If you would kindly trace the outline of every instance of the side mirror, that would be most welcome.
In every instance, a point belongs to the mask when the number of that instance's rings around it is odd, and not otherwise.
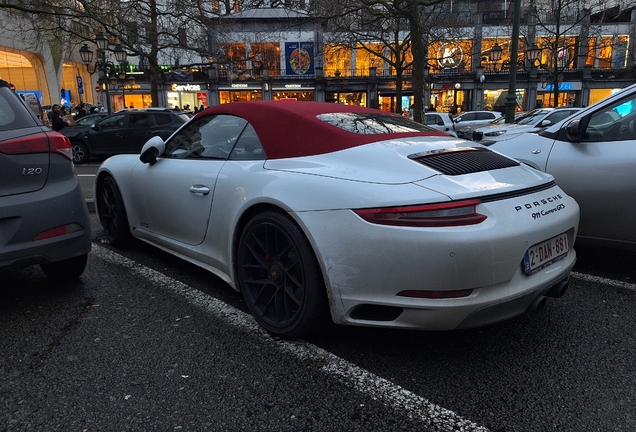
[[[573,119],[566,127],[566,131],[567,139],[572,142],[580,142],[582,137],[581,134],[581,130],[580,119]]]
[[[94,130],[98,130],[97,129],[96,123],[94,123],[90,125],[90,128]]]
[[[165,150],[165,144],[162,138],[157,136],[151,138],[146,142],[142,148],[141,153],[139,158],[142,163],[149,163],[152,167],[157,161],[157,157],[162,154]]]
[[[552,124],[552,121],[547,119],[540,122],[540,127],[544,127],[548,126]]]

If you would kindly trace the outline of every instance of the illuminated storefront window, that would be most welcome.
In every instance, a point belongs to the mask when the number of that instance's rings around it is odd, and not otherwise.
[[[366,44],[364,49],[360,44],[356,50],[356,76],[365,76],[369,75],[369,69],[374,68],[382,68],[384,64],[384,60],[380,56],[384,51],[384,45],[379,43],[374,44]]]
[[[539,59],[544,68],[551,69],[557,68],[561,70],[575,68],[577,59],[576,54],[578,43],[578,37],[571,37],[561,38],[557,41],[556,39],[547,37],[537,37],[537,45],[541,50],[541,54]]]
[[[218,63],[227,65],[228,69],[245,71],[247,68],[246,44],[234,44],[219,44],[219,54]]]
[[[219,98],[220,104],[228,104],[226,103],[245,101],[262,100],[262,91],[254,89],[255,90],[223,90],[219,91]]]
[[[324,63],[325,65],[324,70],[325,76],[352,76],[351,63],[351,48],[337,45],[324,45]]]
[[[472,40],[458,40],[447,42],[434,42],[429,45],[429,67],[432,72],[438,72],[446,69],[457,70],[470,70],[472,63],[471,54],[473,45]]]
[[[397,102],[397,96],[394,94],[380,94],[378,98],[379,108],[380,110],[390,112],[397,112],[399,107],[404,115],[408,115],[410,107],[413,103],[413,96],[402,95],[399,105]]]
[[[629,37],[625,35],[621,36],[618,36],[615,41],[612,56],[612,68],[625,68],[626,66],[628,45],[629,43]]]
[[[179,84],[175,83],[171,85],[171,91],[166,92],[168,107],[173,108],[188,109],[193,111],[195,107],[202,105],[207,106],[207,90],[205,84],[197,84],[191,83],[185,84]]]
[[[334,93],[326,93],[325,98],[326,102],[338,103],[348,105],[352,105],[366,107],[367,102],[366,97],[366,92],[336,92]]]
[[[413,57],[410,48],[408,50],[400,52],[402,63],[402,67],[409,65],[406,69],[411,69],[413,60]],[[390,53],[391,55],[391,60],[393,64],[397,63],[396,54],[392,49]],[[390,69],[392,75],[397,75],[396,70],[392,65]]]
[[[600,41],[600,45],[598,55],[598,63],[597,68],[611,68],[612,49],[613,41],[613,37],[609,36],[610,37],[601,37]]]
[[[270,76],[279,75],[281,74],[280,65],[280,47],[279,43],[273,43],[269,42],[267,43],[253,43],[250,45],[251,55],[250,57],[252,65],[252,72],[254,76],[261,76],[264,70],[268,70],[270,75]]]
[[[285,100],[308,101],[315,101],[315,93],[314,88],[303,87],[302,85],[298,84],[288,84],[283,87],[277,88],[273,88],[272,95],[273,100]]]
[[[511,42],[510,40],[503,40],[499,38],[486,38],[482,40],[481,59],[485,71],[494,71],[509,70],[510,66]],[[490,51],[496,44],[502,49],[501,59],[496,62],[490,62]],[[525,59],[526,43],[522,40],[520,40],[518,46],[518,54],[519,62],[523,63]]]

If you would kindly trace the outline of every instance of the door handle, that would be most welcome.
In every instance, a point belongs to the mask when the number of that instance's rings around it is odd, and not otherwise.
[[[190,186],[189,191],[194,194],[206,195],[209,194],[210,190],[207,186],[201,185],[194,185]]]
[[[536,150],[532,150],[531,153],[534,154],[540,154],[541,152],[541,150],[539,149],[534,149]]]

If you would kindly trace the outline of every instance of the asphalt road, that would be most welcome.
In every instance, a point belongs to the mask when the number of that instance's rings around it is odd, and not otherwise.
[[[37,267],[3,273],[0,301],[0,431],[425,431],[636,431],[636,318],[635,253],[578,247],[579,259],[568,291],[562,299],[551,299],[540,313],[480,329],[452,332],[418,332],[332,326],[312,340],[289,342],[273,339],[256,325],[247,312],[240,296],[211,274],[139,242],[123,252],[100,243],[101,230],[93,214],[95,241],[86,272],[78,283],[66,286],[51,286]]]

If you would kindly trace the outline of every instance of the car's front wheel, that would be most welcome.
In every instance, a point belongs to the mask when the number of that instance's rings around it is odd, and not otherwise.
[[[301,337],[314,332],[328,322],[329,312],[325,288],[320,268],[309,242],[296,224],[285,215],[271,210],[253,217],[247,224],[240,238],[237,253],[237,270],[238,282],[244,298],[250,311],[256,319],[266,330],[275,335],[290,338]]]
[[[72,141],[72,152],[73,162],[77,164],[84,163],[88,161],[89,157],[89,153],[86,145],[82,143],[77,141]]]
[[[56,281],[68,281],[76,279],[84,272],[87,262],[87,258],[88,254],[84,254],[79,256],[53,263],[40,264],[41,269],[49,279]]]
[[[132,238],[122,197],[119,189],[114,179],[109,175],[99,181],[97,189],[96,200],[100,221],[104,230],[105,241],[115,246],[125,246]]]

